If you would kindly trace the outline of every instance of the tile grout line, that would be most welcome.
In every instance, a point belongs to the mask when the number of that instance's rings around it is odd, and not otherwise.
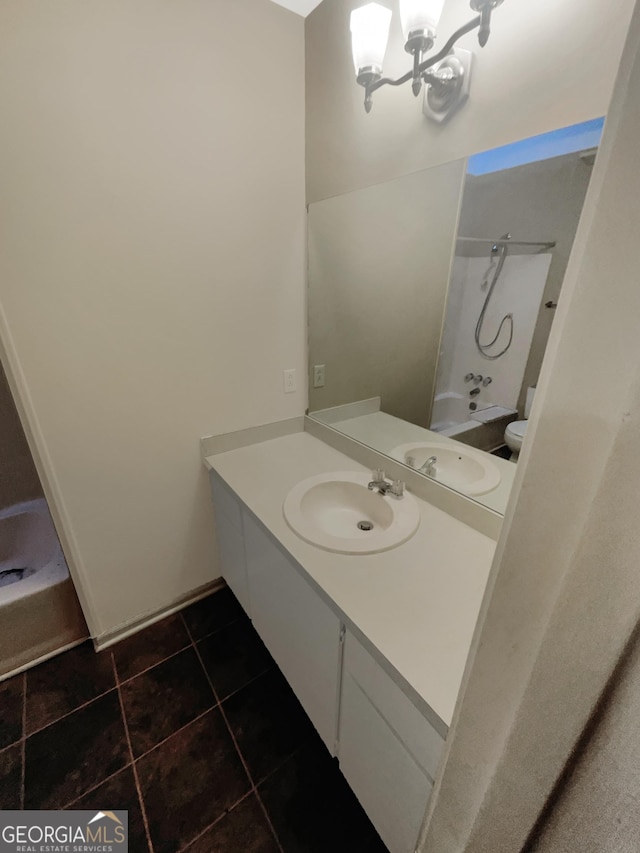
[[[187,630],[191,643],[200,642],[213,636],[234,625],[246,619],[250,622],[249,617],[245,614],[237,617],[224,625],[209,632],[196,640],[193,636],[183,616],[182,619]],[[182,612],[179,614],[182,616]]]
[[[120,684],[123,685],[131,681],[139,676],[147,673],[156,667],[177,656],[191,647],[190,641],[178,650],[167,655],[167,656],[134,674],[123,679],[120,679]]]
[[[213,704],[208,708],[161,740],[143,753],[136,757],[134,757],[134,762],[136,763],[145,758],[175,736],[183,732],[183,731],[194,723],[200,720],[212,711],[218,708],[218,704]]]
[[[26,784],[26,730],[27,708],[27,672],[25,671],[23,675],[23,691],[22,724],[21,751],[21,773],[20,796],[20,809],[23,810],[25,806],[26,792],[25,788]]]
[[[108,782],[127,769],[132,767],[132,762],[130,761],[125,765],[90,787],[74,798],[58,808],[61,810],[66,810],[82,799],[88,794],[92,793],[104,784]]]
[[[149,853],[154,853],[144,799],[143,798],[136,765],[133,753],[128,723],[125,711],[117,669],[113,652],[110,653],[121,712],[129,753],[131,760],[135,786],[137,792],[148,845]]]
[[[214,710],[220,709],[223,701],[234,696],[246,687],[253,683],[266,674],[270,670],[265,670],[245,685],[239,688],[223,700],[218,702],[214,691],[214,702],[209,707],[177,729],[172,732],[157,743],[139,755],[133,757],[136,763],[150,754],[178,734]],[[282,766],[292,756],[288,756],[283,762],[267,774],[264,778],[260,780],[260,784],[268,778]],[[199,663],[203,663],[199,657]],[[296,754],[298,750],[291,754]]]
[[[220,704],[220,711],[245,770],[251,783],[253,791],[255,795],[259,805],[262,810],[268,825],[271,831],[280,853],[284,853],[283,849],[270,817],[259,793],[257,785],[255,783],[240,749],[222,706]]]
[[[265,675],[274,669],[274,666],[270,665],[269,666],[251,678],[245,683],[218,700],[218,704],[221,705],[229,699],[236,696],[241,691],[253,684]]]
[[[25,710],[24,731],[25,737],[30,737],[43,731],[47,728],[70,716],[74,713],[87,707],[99,699],[103,698],[118,689],[118,683],[122,684],[126,684],[141,675],[146,673],[170,659],[191,648],[192,644],[189,638],[189,642],[182,648],[176,652],[169,655],[156,663],[125,679],[118,681],[117,671],[117,667],[113,667],[116,671],[116,681],[113,686],[99,694],[58,717],[35,730],[26,734],[26,712]],[[0,753],[4,750],[20,742],[21,738],[13,743],[0,749]],[[25,689],[25,706],[26,704],[26,687]],[[23,673],[26,679],[27,673]]]
[[[133,675],[120,679],[120,684],[125,684],[141,675],[146,673],[163,663],[175,657],[186,650],[190,648],[196,643],[210,638],[228,627],[241,621],[242,617],[236,619],[224,626],[206,634],[196,641],[193,638],[180,611],[174,615],[180,615],[187,634],[187,642],[177,650],[169,654],[152,664],[137,672]],[[115,644],[112,648],[112,652],[114,652],[118,644]]]
[[[186,629],[190,643],[198,643],[203,640],[207,640],[215,634],[218,634],[226,629],[246,619],[250,622],[252,622],[244,611],[229,622],[219,628],[215,628],[196,640],[190,629],[184,616],[185,611],[190,608],[186,607],[181,610],[177,614],[182,619],[182,623]]]
[[[40,733],[51,726],[79,711],[84,709],[98,700],[117,690],[117,686],[115,685],[104,692],[85,702],[71,710],[66,712],[54,720],[35,730],[27,735],[25,734],[26,739]]]
[[[199,643],[214,636],[225,628],[235,624],[239,619],[222,628],[208,634],[197,640],[193,640],[185,625],[187,632],[187,640],[186,644],[176,651],[169,654],[165,657],[146,667],[133,675],[120,679],[120,684],[123,685],[148,672],[160,665],[177,656],[181,653],[191,648],[197,643]],[[220,700],[223,701],[237,691],[237,690]],[[253,678],[256,679],[261,673]]]
[[[21,745],[24,738],[22,736],[1,748],[0,749],[0,755],[5,752],[17,746]]]
[[[284,853],[283,849],[274,827],[260,796],[258,790],[251,773],[239,747],[236,739],[223,708],[211,679],[202,660],[199,650],[187,625],[186,620],[182,617],[187,631],[191,639],[193,647],[215,698],[222,717],[244,769],[251,786],[251,792],[254,793],[263,813],[280,853]]]
[[[214,700],[213,704],[196,716],[152,746],[133,759],[136,763],[150,754],[163,745],[169,740],[214,710],[219,709],[223,701],[234,696],[239,692],[266,674],[270,670],[266,670],[256,676],[249,682],[231,693],[221,701],[217,700],[214,691]],[[271,771],[265,779],[269,776],[276,771]],[[199,657],[199,663],[203,663]],[[121,682],[122,685],[127,682]],[[278,765],[278,768],[283,765]]]
[[[243,796],[215,819],[212,823],[208,825],[185,845],[178,849],[177,853],[185,853],[194,843],[200,839],[211,829],[226,817],[242,803],[253,794],[253,790],[250,788]]]

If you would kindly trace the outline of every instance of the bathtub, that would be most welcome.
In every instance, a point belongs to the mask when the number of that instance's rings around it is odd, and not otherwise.
[[[43,589],[63,582],[69,575],[68,570],[45,499],[37,499],[32,501],[21,503],[0,511],[0,608],[15,600],[35,594]]]
[[[432,421],[430,429],[443,435],[452,436],[480,427],[480,422],[470,419],[468,399],[464,396],[451,391],[435,395],[432,411]]]
[[[42,498],[15,505],[0,511],[0,680],[35,664],[85,638],[88,633],[68,569],[46,501]]]

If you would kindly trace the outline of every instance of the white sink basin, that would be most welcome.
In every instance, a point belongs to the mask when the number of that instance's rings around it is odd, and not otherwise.
[[[465,447],[440,444],[432,442],[419,442],[400,445],[389,453],[394,458],[417,469],[421,468],[431,456],[437,457],[433,479],[469,496],[484,494],[496,488],[502,479],[499,469],[491,460],[488,454]]]
[[[283,507],[285,519],[294,532],[304,540],[328,551],[346,554],[369,554],[383,551],[396,547],[409,539],[418,528],[420,517],[419,506],[412,496],[406,493],[399,499],[368,490],[369,475],[349,471],[318,475],[300,482],[287,495]]]

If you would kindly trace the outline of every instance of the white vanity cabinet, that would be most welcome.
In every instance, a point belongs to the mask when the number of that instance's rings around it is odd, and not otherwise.
[[[331,754],[335,754],[339,681],[339,668],[341,653],[340,620],[260,526],[245,511],[244,526],[248,584],[253,610],[253,624],[304,708]]]
[[[341,621],[303,577],[291,559],[285,555],[219,477],[211,473],[211,485],[216,517],[216,529],[221,574],[252,621],[255,628],[292,688],[331,754],[335,754],[341,647]]]
[[[341,619],[311,583],[291,556],[281,547],[218,476],[212,473],[211,479],[222,575],[241,603],[332,755],[337,755],[342,772],[391,853],[413,853],[443,747],[443,737],[359,639],[343,627]]]
[[[341,692],[338,757],[341,770],[391,853],[413,853],[444,743],[443,738],[355,637],[348,631],[345,638]]]
[[[252,617],[251,605],[247,583],[244,537],[241,504],[235,496],[219,477],[211,473],[210,480],[213,504],[215,508],[216,534],[221,574],[247,614]]]

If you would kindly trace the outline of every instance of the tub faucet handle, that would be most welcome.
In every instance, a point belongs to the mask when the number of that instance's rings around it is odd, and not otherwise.
[[[467,373],[464,378],[465,383],[467,383],[473,380],[474,378],[474,374],[472,373]]]

